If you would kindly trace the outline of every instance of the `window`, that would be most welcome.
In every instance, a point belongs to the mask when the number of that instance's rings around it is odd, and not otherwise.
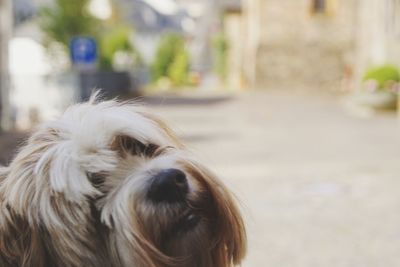
[[[314,15],[320,15],[335,16],[338,10],[338,0],[310,0],[310,6],[311,14]]]
[[[325,13],[326,11],[326,7],[327,5],[326,0],[312,0],[313,4],[312,9],[313,13]]]

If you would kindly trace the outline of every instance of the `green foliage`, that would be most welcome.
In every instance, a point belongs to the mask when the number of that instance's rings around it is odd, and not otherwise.
[[[55,42],[61,44],[67,52],[71,38],[78,36],[90,36],[96,39],[99,45],[99,67],[102,69],[112,69],[113,61],[115,53],[119,51],[128,52],[132,57],[132,62],[140,61],[140,57],[130,42],[131,27],[118,24],[115,20],[106,22],[97,19],[87,12],[87,7],[91,0],[55,0],[51,6],[46,6],[41,9],[39,15],[39,20],[40,26],[46,37],[46,44],[49,48],[50,44]]]
[[[214,70],[221,79],[225,79],[227,74],[227,59],[229,46],[227,40],[223,34],[220,34],[215,37],[213,41],[214,53]]]
[[[63,45],[67,49],[70,41],[72,37],[77,36],[88,35],[96,37],[99,29],[98,30],[99,21],[87,12],[87,6],[91,0],[55,0],[53,5],[44,7],[39,12],[39,23],[42,30],[46,35],[48,44],[52,42],[57,42]]]
[[[113,58],[116,52],[119,51],[134,53],[134,49],[129,39],[131,31],[129,27],[123,26],[112,27],[112,30],[105,32],[100,38],[99,46],[100,52],[99,62],[100,68],[105,69],[111,69],[112,67]]]
[[[189,55],[185,47],[185,42],[182,36],[175,34],[169,34],[164,36],[161,40],[158,48],[156,54],[155,60],[151,66],[152,74],[153,81],[157,81],[161,79],[166,77],[170,79],[174,85],[178,85],[177,86],[186,84],[188,79],[189,65]]]
[[[182,85],[187,83],[188,82],[189,62],[189,56],[188,52],[184,50],[180,50],[177,54],[173,61],[168,70],[168,76],[171,80],[173,84],[178,85]]]
[[[396,67],[392,65],[383,65],[381,66],[375,67],[368,70],[366,72],[363,78],[364,81],[370,80],[374,80],[378,83],[378,87],[381,89],[385,88],[386,84],[391,81],[396,82],[400,81],[400,73],[397,67]]]

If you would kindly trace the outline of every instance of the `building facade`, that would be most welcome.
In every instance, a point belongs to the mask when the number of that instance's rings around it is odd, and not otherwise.
[[[400,0],[257,0],[242,0],[242,19],[244,35],[243,67],[242,71],[243,77],[249,87],[262,88],[276,88],[330,90],[336,91],[353,89],[357,87],[364,71],[368,66],[386,63],[400,64],[399,38],[400,34]]]

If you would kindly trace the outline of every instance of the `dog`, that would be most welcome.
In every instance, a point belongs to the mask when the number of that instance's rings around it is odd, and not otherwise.
[[[5,267],[163,267],[228,267],[240,264],[246,253],[246,233],[243,220],[233,196],[219,179],[191,155],[166,124],[137,104],[113,100],[101,101],[95,94],[88,102],[70,106],[59,119],[43,124],[33,133],[8,167],[3,167],[0,172],[0,266]]]

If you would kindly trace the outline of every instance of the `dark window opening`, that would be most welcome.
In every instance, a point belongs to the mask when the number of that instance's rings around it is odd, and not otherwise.
[[[327,4],[326,1],[327,0],[313,0],[313,12],[316,13],[325,13]]]

